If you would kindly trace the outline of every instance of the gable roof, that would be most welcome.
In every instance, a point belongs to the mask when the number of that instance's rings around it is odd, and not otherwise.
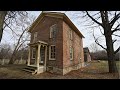
[[[72,22],[66,15],[67,14],[55,12],[42,12],[38,17],[33,23],[30,27],[28,31],[29,32],[31,32],[38,24],[42,19],[44,16],[53,17],[64,19],[62,20],[64,21],[75,31],[78,35],[83,37],[84,39],[84,36],[82,34]]]

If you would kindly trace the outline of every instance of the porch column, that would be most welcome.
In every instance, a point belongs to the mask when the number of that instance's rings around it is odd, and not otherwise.
[[[37,68],[39,68],[39,64],[41,56],[40,55],[40,50],[41,44],[38,44],[38,48],[37,52],[38,50],[37,55]]]
[[[27,65],[30,65],[30,57],[31,51],[31,47],[29,45],[29,52],[28,50],[29,54],[28,52],[28,58]]]
[[[45,66],[44,70],[46,71],[46,67],[47,55],[47,44],[45,47],[45,65],[43,66]]]

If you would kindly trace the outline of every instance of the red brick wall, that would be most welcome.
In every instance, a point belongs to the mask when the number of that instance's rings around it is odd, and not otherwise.
[[[55,61],[51,60],[49,60],[49,49],[48,47],[47,62],[47,66],[53,66],[57,68],[61,68],[70,66],[75,65],[79,63],[84,61],[83,47],[82,38],[77,35],[77,33],[75,33],[72,29],[72,34],[73,38],[71,42],[70,43],[69,36],[68,32],[70,28],[63,20],[59,18],[49,17],[45,16],[34,29],[31,35],[31,43],[33,40],[33,35],[36,30],[38,33],[37,41],[38,40],[44,41],[48,43],[48,45],[55,45],[56,47],[56,59]],[[49,38],[50,36],[50,26],[54,25],[52,24],[57,24],[58,26],[58,30],[56,39],[54,41]],[[73,46],[74,53],[73,54],[73,60],[71,63],[70,58],[70,45]],[[81,57],[81,61],[80,59]]]
[[[62,44],[63,40],[62,36],[63,38],[62,33],[63,33],[62,22],[63,22],[62,19],[58,18],[50,17],[45,16],[34,29],[31,35],[31,43],[33,40],[33,36],[34,32],[36,32],[37,30],[38,34],[37,40],[39,40],[44,41],[48,43],[48,45],[55,45],[56,47],[56,60],[55,61],[49,60],[49,53],[47,55],[47,66],[54,66],[60,68],[64,67],[63,66],[63,61],[62,63],[63,57],[62,59],[63,55],[63,45]],[[50,27],[55,24],[56,24],[57,24],[58,28],[57,35],[56,34],[56,39],[54,41],[49,38],[50,36]],[[48,47],[48,52],[49,52],[49,48]]]
[[[63,67],[66,67],[74,65],[84,61],[83,51],[83,47],[82,38],[77,35],[77,33],[75,33],[72,29],[72,41],[70,40],[68,35],[70,35],[68,33],[71,28],[64,22],[63,23]],[[70,61],[70,51],[69,50],[70,46],[72,46],[74,51],[73,54],[73,61]],[[80,59],[81,57],[81,61]]]

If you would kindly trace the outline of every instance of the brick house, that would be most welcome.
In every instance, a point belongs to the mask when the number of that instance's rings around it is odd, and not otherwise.
[[[81,33],[71,21],[64,13],[50,12],[42,12],[36,20],[31,26],[29,30],[28,31],[31,35],[31,40],[29,44],[29,51],[27,67],[26,69],[33,70],[34,68],[34,70],[33,74],[38,73],[36,74],[41,73],[46,71],[54,73],[62,74],[63,75],[71,71],[72,70],[76,70],[82,67],[84,67],[84,57],[83,46],[83,42],[82,38],[84,38],[84,37]]]

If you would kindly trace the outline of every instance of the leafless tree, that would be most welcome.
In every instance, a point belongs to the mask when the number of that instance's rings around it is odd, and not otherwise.
[[[16,57],[17,53],[21,47],[24,43],[29,41],[30,39],[29,38],[29,34],[27,33],[27,29],[28,30],[30,25],[33,21],[34,18],[23,16],[25,17],[20,17],[19,20],[18,20],[13,24],[15,24],[15,28],[14,26],[13,31],[17,30],[16,33],[18,35],[14,36],[17,38],[17,42],[16,42],[14,50],[10,59],[9,64],[13,64],[15,61],[17,57],[17,55]],[[20,32],[17,32],[18,31]]]
[[[0,11],[0,43],[2,38],[3,33],[3,29],[4,31],[5,27],[8,27],[12,30],[10,26],[9,25],[13,23],[15,20],[16,22],[16,20],[19,16],[23,17],[21,16],[26,16],[27,14],[27,12],[25,11]],[[15,32],[14,30],[13,32]]]
[[[100,50],[97,44],[96,43],[92,43],[89,48],[91,51],[92,52],[96,52]]]
[[[116,65],[115,59],[115,55],[120,49],[120,45],[115,51],[114,48],[114,43],[118,40],[116,39],[113,40],[113,36],[117,36],[119,39],[120,35],[116,34],[120,31],[120,12],[118,11],[107,11],[91,12],[85,11],[84,14],[85,12],[85,16],[83,17],[87,17],[91,19],[92,21],[92,22],[90,26],[99,27],[100,32],[101,32],[105,39],[106,45],[106,47],[101,44],[101,42],[99,42],[99,38],[102,36],[100,36],[96,38],[95,34],[94,33],[93,31],[93,36],[97,45],[98,45],[105,50],[106,50],[107,54],[109,68],[109,72],[111,73],[115,73],[118,72]]]
[[[0,64],[4,65],[6,61],[7,59],[8,61],[12,53],[12,51],[11,46],[9,44],[5,43],[6,44],[1,44],[0,47],[0,59],[2,63]]]

